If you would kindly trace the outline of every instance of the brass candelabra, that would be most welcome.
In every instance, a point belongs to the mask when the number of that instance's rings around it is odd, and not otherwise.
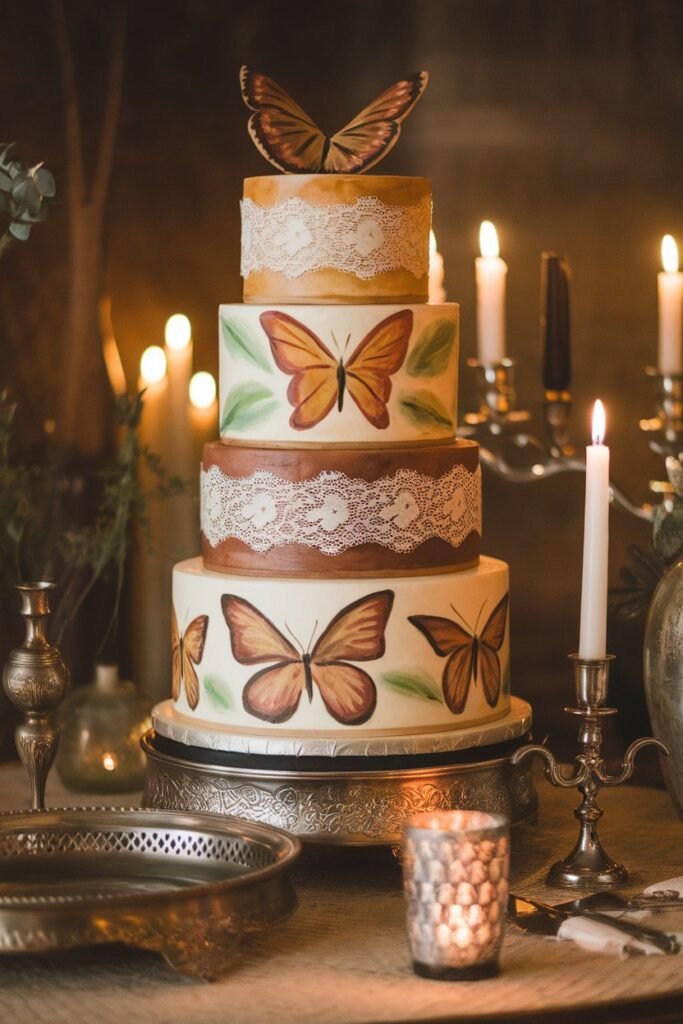
[[[587,660],[573,653],[576,706],[564,708],[566,712],[580,718],[578,740],[580,749],[574,760],[574,766],[567,772],[545,745],[529,744],[520,748],[512,757],[512,763],[516,765],[529,755],[543,758],[545,776],[553,785],[563,788],[578,788],[582,798],[574,813],[579,823],[579,836],[573,849],[564,859],[553,864],[548,875],[548,884],[559,887],[580,887],[603,888],[623,884],[629,878],[626,867],[611,859],[602,846],[596,829],[603,812],[596,801],[600,787],[614,787],[627,781],[633,773],[636,755],[643,747],[654,746],[666,755],[671,754],[666,745],[652,737],[643,737],[630,744],[616,773],[611,773],[602,754],[602,719],[617,713],[617,709],[606,706],[609,670],[613,655],[601,659]]]

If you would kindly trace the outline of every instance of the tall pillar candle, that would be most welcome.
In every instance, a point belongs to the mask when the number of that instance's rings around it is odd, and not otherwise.
[[[480,244],[481,256],[476,259],[478,360],[482,365],[492,365],[500,362],[505,356],[505,301],[507,265],[499,256],[499,245],[496,229],[490,221],[483,221],[480,228]]]
[[[683,304],[683,274],[679,270],[678,250],[674,238],[670,235],[665,235],[662,240],[661,252],[663,269],[658,275],[659,333],[659,344],[658,367],[660,373],[664,375],[676,375],[683,373],[683,336],[682,332]]]
[[[579,656],[586,660],[604,659],[606,652],[609,531],[609,448],[603,443],[605,431],[605,413],[602,402],[597,400],[594,407],[592,433],[594,442],[586,447],[586,486]]]
[[[435,234],[430,229],[429,240],[429,269],[428,292],[428,301],[431,303],[444,303],[446,300],[446,293],[443,286],[445,274],[444,260],[442,255],[438,252]]]
[[[165,346],[168,369],[167,436],[167,446],[163,454],[165,459],[172,460],[172,470],[184,480],[194,476],[197,467],[192,464],[192,442],[190,430],[188,402],[188,390],[192,371],[193,347],[190,320],[182,314],[174,314],[167,321],[165,331]]]
[[[189,409],[193,448],[193,456],[196,463],[200,463],[204,444],[215,438],[218,430],[218,404],[216,398],[217,391],[215,378],[209,373],[205,371],[200,371],[194,374],[190,382],[189,391],[190,409]]]

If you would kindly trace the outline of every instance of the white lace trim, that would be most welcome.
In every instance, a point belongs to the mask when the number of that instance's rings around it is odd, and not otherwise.
[[[229,538],[238,538],[255,551],[266,552],[277,546],[298,543],[334,555],[364,543],[374,543],[397,552],[410,552],[427,540],[437,536],[457,548],[473,530],[481,533],[481,478],[479,466],[474,474],[459,464],[437,479],[411,470],[399,470],[395,474],[372,481],[351,478],[339,471],[324,471],[312,479],[300,482],[286,481],[267,471],[257,471],[248,477],[229,477],[215,464],[201,473],[201,529],[213,548]]]
[[[314,205],[295,197],[270,207],[261,207],[248,198],[241,202],[242,222],[242,248],[241,273],[244,278],[254,272],[266,269],[280,272],[288,279],[298,278],[304,274],[324,269],[340,270],[365,280],[399,268],[407,270],[419,279],[427,275],[429,262],[427,241],[431,222],[431,196],[425,196],[414,206],[404,207],[385,204],[377,197],[360,197],[350,204]]]

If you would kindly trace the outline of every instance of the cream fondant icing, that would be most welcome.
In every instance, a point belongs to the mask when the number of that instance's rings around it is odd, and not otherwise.
[[[389,305],[221,305],[219,311],[219,407],[221,439],[243,443],[280,443],[298,447],[310,444],[383,446],[414,442],[426,443],[453,439],[455,434],[458,381],[458,340],[459,306],[454,303],[435,304]],[[348,385],[344,391],[341,411],[336,403],[318,423],[303,429],[292,424],[297,401],[291,397],[294,375],[283,371],[276,362],[269,337],[262,320],[263,314],[275,312],[294,319],[316,337],[336,360],[343,359],[347,375],[353,368],[353,356],[364,339],[390,318],[406,311],[411,324],[406,355],[398,369],[384,376],[389,385],[386,406],[388,415],[386,426],[375,426],[357,404]]]
[[[504,640],[497,655],[501,681],[499,698],[493,707],[486,701],[480,675],[469,679],[467,698],[462,713],[454,715],[444,700],[442,682],[448,658],[439,656],[419,629],[409,621],[409,616],[439,616],[481,631],[489,615],[508,591],[508,566],[503,562],[484,556],[477,568],[445,575],[353,580],[302,580],[250,578],[205,571],[199,558],[180,563],[173,569],[173,602],[181,634],[197,616],[208,615],[208,628],[201,660],[195,667],[200,683],[200,702],[192,712],[183,687],[175,707],[179,714],[195,721],[216,723],[239,734],[308,737],[331,737],[343,735],[413,735],[468,726],[502,717],[509,712],[509,622],[505,624]],[[248,654],[236,660],[232,634],[222,610],[223,595],[232,595],[254,607],[297,650],[310,653],[333,619],[354,603],[372,594],[391,591],[391,607],[384,632],[385,650],[376,658],[357,662],[340,648],[339,660],[367,672],[376,688],[376,706],[362,725],[343,725],[332,716],[322,700],[313,664],[310,700],[304,687],[298,707],[287,721],[278,723],[263,720],[244,710],[243,696],[246,685],[255,674],[284,661],[264,632],[248,635]]]

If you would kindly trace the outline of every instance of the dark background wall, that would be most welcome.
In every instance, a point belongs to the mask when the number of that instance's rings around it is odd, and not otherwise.
[[[160,340],[168,313],[182,309],[194,322],[196,368],[217,369],[216,305],[240,299],[238,202],[243,176],[269,172],[246,135],[246,116],[237,85],[238,67],[245,61],[281,81],[321,125],[334,130],[397,77],[421,67],[431,71],[430,87],[381,171],[428,175],[434,180],[434,227],[445,259],[447,292],[462,310],[462,409],[471,406],[474,395],[464,360],[475,352],[474,265],[479,221],[494,219],[508,266],[508,346],[518,359],[521,402],[537,410],[540,398],[538,321],[539,253],[549,247],[569,256],[574,272],[575,431],[579,444],[588,436],[588,407],[597,395],[606,402],[615,478],[636,497],[645,498],[647,480],[661,471],[638,429],[638,417],[652,413],[652,390],[641,369],[656,358],[656,276],[661,235],[670,231],[683,242],[683,4],[673,0],[346,0],[342,3],[260,0],[244,3],[169,0],[130,5],[122,118],[115,155],[109,214],[107,271],[116,331],[131,385],[143,347]],[[530,487],[515,487],[485,479],[485,550],[512,563],[514,689],[537,705],[538,733],[565,728],[560,711],[571,686],[564,655],[577,647],[583,478],[566,476]],[[26,441],[37,438],[56,404],[63,333],[65,213],[63,199],[24,249],[17,250],[0,266],[0,374],[21,401],[19,427]],[[17,140],[28,160],[44,159],[65,191],[63,113],[49,4],[0,3],[0,137]],[[109,3],[67,2],[86,114],[94,137],[103,87]],[[633,729],[642,726],[637,628],[612,630],[611,646],[619,651],[613,700],[631,709]],[[648,528],[616,512],[612,521],[612,576],[615,581],[629,542],[648,543]]]

